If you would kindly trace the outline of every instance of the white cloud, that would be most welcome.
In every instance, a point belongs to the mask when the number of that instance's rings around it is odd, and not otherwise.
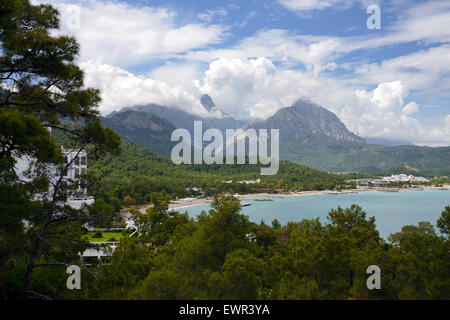
[[[409,102],[402,110],[403,114],[407,115],[407,116],[415,113],[419,110],[419,106],[418,104],[414,102]]]
[[[102,112],[107,113],[127,105],[153,103],[177,106],[194,113],[202,112],[198,99],[202,92],[209,93],[219,107],[229,114],[241,118],[250,116],[267,117],[280,108],[289,105],[299,97],[306,96],[341,116],[350,129],[367,136],[376,136],[413,140],[419,143],[449,143],[449,127],[444,117],[434,126],[425,126],[412,116],[420,117],[419,107],[415,102],[405,103],[409,89],[414,91],[414,100],[419,95],[448,98],[450,87],[450,45],[442,44],[450,40],[450,2],[436,1],[408,7],[393,25],[369,36],[347,37],[313,36],[277,29],[264,29],[230,47],[223,46],[212,49],[210,45],[219,43],[227,30],[224,26],[210,24],[228,15],[226,9],[199,13],[198,18],[205,23],[178,24],[176,12],[165,8],[137,7],[123,2],[104,2],[92,0],[67,1],[51,0],[62,13],[62,24],[64,28],[76,36],[82,47],[81,56],[82,66],[86,71],[86,85],[101,88],[103,97]],[[344,62],[340,59],[349,53],[416,41],[439,45],[429,49],[376,63],[362,63],[359,55]],[[326,0],[322,1],[308,0],[279,0],[288,8],[297,12],[331,9],[338,10],[361,1]],[[172,57],[178,62],[165,62],[149,72],[144,76],[138,76],[125,70],[129,67]],[[67,25],[73,13],[73,2],[80,7],[80,29],[68,30]],[[345,75],[337,75],[345,69]]]
[[[353,5],[357,1],[351,0],[278,0],[280,4],[290,10],[298,12],[302,12],[314,10],[321,10],[333,8],[337,8],[342,10],[347,8]]]
[[[340,112],[339,116],[349,129],[364,137],[378,137],[397,140],[407,140],[417,144],[440,145],[450,145],[450,132],[446,118],[444,128],[435,130],[425,127],[416,119],[410,116],[419,110],[419,107],[414,101],[404,105],[404,101],[408,96],[408,90],[404,84],[400,81],[380,83],[373,91],[357,90],[349,96],[345,105]]]
[[[342,45],[342,41],[338,38],[328,37],[296,35],[285,30],[274,29],[258,31],[255,35],[246,38],[241,41],[235,47],[210,50],[199,50],[190,52],[185,55],[186,59],[211,62],[217,59],[246,59],[258,57],[264,57],[276,62],[280,62],[287,67],[295,65],[302,64],[309,70],[315,69],[316,73],[326,67],[327,63],[332,63],[335,58],[339,55],[339,49]]]
[[[212,62],[205,74],[204,84],[202,90],[212,96],[218,106],[225,106],[224,111],[230,114],[241,118],[250,116],[250,110],[254,104],[259,103],[262,97],[259,96],[262,90],[266,89],[268,83],[271,83],[276,71],[274,66],[270,60],[263,58],[245,60],[235,59],[222,59],[224,58]],[[258,116],[264,116],[264,107],[260,106]]]
[[[79,23],[71,26],[70,22],[74,19],[74,4],[55,2],[55,6],[61,13],[61,26],[64,31],[75,36],[81,45],[81,61],[101,59],[104,63],[126,66],[135,65],[156,58],[168,57],[172,54],[181,53],[194,48],[204,48],[211,44],[219,43],[226,29],[218,25],[208,25],[193,23],[178,26],[176,22],[177,13],[165,8],[138,7],[122,2],[103,2],[92,0],[77,2],[75,7],[79,8]]]
[[[410,100],[408,87],[401,80],[379,83],[374,90],[357,89],[361,84],[343,80],[338,82],[333,78],[322,75],[312,76],[313,71],[297,71],[276,67],[268,58],[246,59],[234,59],[219,59],[212,62],[203,79],[204,84],[200,90],[211,95],[219,107],[223,108],[225,112],[236,117],[268,117],[274,113],[280,108],[288,106],[300,97],[305,96],[337,114],[349,129],[365,137],[379,137],[396,140],[407,140],[417,144],[438,145],[450,145],[450,135],[448,123],[442,127],[436,126],[430,127],[422,123],[412,115],[419,114],[420,106],[414,101],[404,102]]]
[[[393,27],[394,32],[392,36],[387,38],[390,40],[405,42],[411,41],[422,40],[431,43],[447,42],[450,41],[450,31],[447,25],[450,18],[450,2],[446,0],[442,1],[429,1],[410,8]]]
[[[340,114],[341,119],[347,126],[351,130],[365,137],[379,137],[391,139],[397,139],[408,140],[415,135],[420,125],[416,119],[409,117],[403,113],[404,101],[408,94],[408,89],[399,81],[391,82],[382,83],[372,91],[361,90],[357,90],[349,96],[345,105]]]
[[[273,114],[280,108],[288,106],[301,97],[307,97],[335,111],[342,105],[349,89],[345,88],[345,81],[338,82],[324,76],[315,77],[312,71],[297,71],[275,67],[271,60],[261,57],[250,59],[240,59],[236,58],[228,59],[223,58],[211,62],[209,68],[205,73],[201,90],[211,96],[219,107],[232,116],[240,118],[253,117],[265,118]]]
[[[380,5],[384,0],[278,0],[279,3],[287,9],[292,11],[296,13],[302,17],[311,17],[312,13],[321,11],[325,10],[329,10],[340,11],[348,9],[356,5],[358,5],[363,8],[367,8],[371,5]],[[400,0],[395,0],[398,2]]]
[[[427,127],[425,129],[426,137],[422,141],[416,144],[422,145],[433,146],[450,146],[450,114],[447,114],[441,123],[437,123],[437,126]]]
[[[179,86],[188,87],[192,85],[192,83],[198,79],[202,79],[204,73],[199,65],[194,63],[171,63],[169,62],[159,67],[158,67],[147,74],[149,78],[156,79],[166,83],[171,86]]]
[[[206,111],[200,106],[199,98],[202,93],[208,93],[222,110],[236,118],[257,117],[267,118],[280,108],[291,105],[299,97],[305,96],[336,113],[349,129],[365,137],[379,137],[411,141],[418,144],[437,145],[450,145],[450,114],[443,122],[441,127],[425,127],[418,120],[411,116],[419,111],[419,105],[414,102],[404,103],[409,94],[407,87],[400,81],[381,83],[372,91],[358,90],[350,84],[322,76],[314,77],[307,72],[279,69],[269,60],[265,58],[255,59],[219,59],[212,62],[204,74],[200,73],[194,66],[188,65],[181,67],[186,69],[186,78],[182,81],[169,81],[180,71],[176,66],[168,65],[146,76],[137,76],[117,67],[91,61],[80,64],[86,74],[86,85],[101,88],[103,100],[101,110],[103,114],[131,105],[153,103],[181,108],[192,113],[202,115]]]
[[[265,57],[288,66],[293,63],[302,63],[308,68],[316,69],[316,73],[325,70],[329,70],[326,65],[352,52],[363,50],[369,50],[386,46],[420,41],[430,44],[440,44],[450,41],[450,30],[447,26],[447,21],[450,21],[450,1],[434,1],[434,2],[410,6],[402,13],[393,25],[382,28],[381,32],[374,34],[369,32],[365,35],[349,37],[316,36],[300,34],[279,29],[264,29],[249,37],[243,39],[233,47],[210,50],[198,50],[188,53],[184,58],[210,62],[216,59],[223,58],[229,59],[236,58],[242,59],[256,57]],[[344,2],[348,4],[356,2],[360,2],[365,5],[364,1],[302,1],[287,0],[293,7],[305,8],[335,7]],[[357,61],[356,66],[361,62]]]
[[[194,83],[185,86],[175,85],[169,85],[162,81],[143,76],[137,76],[121,68],[97,62],[91,60],[80,64],[80,66],[85,72],[86,76],[85,84],[90,87],[95,87],[101,90],[102,101],[100,109],[102,114],[107,114],[113,111],[119,110],[123,107],[141,104],[155,103],[172,107],[178,107],[192,113],[201,115],[205,111],[200,104],[199,98],[201,93]]]
[[[420,90],[425,93],[436,95],[441,94],[446,94],[450,88],[450,83],[447,76],[450,72],[450,45],[442,45],[440,46],[420,51],[407,55],[387,60],[380,63],[364,64],[355,67],[355,78],[366,83],[374,83],[388,81],[400,80],[410,89]]]
[[[450,30],[447,26],[447,22],[450,21],[450,2],[445,0],[443,1],[432,1],[412,6],[410,4],[391,26],[384,27],[382,22],[382,29],[379,35],[373,35],[344,38],[343,43],[342,52],[351,52],[357,50],[366,50],[391,45],[421,41],[428,44],[439,43],[445,43],[450,41]],[[383,22],[383,9],[381,14]]]
[[[217,8],[219,9],[211,10],[206,10],[206,12],[199,13],[197,16],[200,20],[210,23],[215,19],[219,19],[219,20],[228,15],[228,11],[223,8]]]
[[[312,71],[305,72],[281,69],[276,67],[268,58],[259,58],[255,59],[220,59],[213,61],[205,72],[201,72],[196,64],[167,64],[154,70],[145,76],[138,76],[123,69],[97,61],[91,60],[80,65],[86,74],[86,85],[99,88],[103,99],[100,109],[103,114],[119,110],[123,107],[139,104],[156,103],[172,107],[176,106],[193,113],[200,114],[205,111],[199,105],[199,98],[202,93],[210,94],[217,106],[227,113],[237,118],[255,117],[264,118],[270,116],[280,108],[288,106],[300,97],[305,96],[336,111],[343,102],[348,91],[343,84],[326,77],[312,77]]]
[[[450,114],[448,114],[445,119],[444,123],[445,127],[446,128],[450,130]]]

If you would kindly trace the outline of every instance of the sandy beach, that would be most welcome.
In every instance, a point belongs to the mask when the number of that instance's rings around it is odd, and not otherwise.
[[[288,192],[275,194],[267,193],[250,194],[240,195],[236,195],[239,200],[243,201],[247,200],[278,198],[295,196],[314,195],[331,194],[335,195],[368,192],[385,192],[389,190],[385,188],[370,188],[368,189],[355,189],[340,191],[329,190],[317,191]],[[211,202],[213,198],[210,197],[206,198],[183,198],[171,201],[169,205],[169,209],[181,209],[196,205],[206,204]],[[429,190],[438,189],[443,189],[441,188],[424,186],[419,187],[421,188],[410,188],[392,189],[388,192],[406,191],[408,190],[417,191],[431,189]],[[147,204],[149,205],[145,205],[134,207],[144,213],[146,209],[152,206],[152,204]],[[450,186],[444,186],[443,188],[450,189]],[[127,211],[129,210],[123,209]]]

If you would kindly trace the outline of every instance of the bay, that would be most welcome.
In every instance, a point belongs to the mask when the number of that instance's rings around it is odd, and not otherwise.
[[[300,195],[288,196],[281,198],[270,198],[274,201],[264,201],[244,200],[252,205],[243,207],[241,213],[247,215],[251,221],[259,223],[263,219],[268,225],[275,218],[283,225],[290,221],[298,222],[304,219],[314,219],[318,217],[322,223],[327,223],[327,216],[329,211],[340,206],[344,208],[349,207],[353,204],[361,206],[368,216],[375,216],[375,222],[381,236],[386,239],[392,233],[399,232],[404,225],[416,225],[421,221],[427,221],[435,225],[446,205],[450,205],[450,190],[433,190],[415,191],[407,190],[396,192],[365,192],[333,195],[327,194]],[[177,210],[181,212],[187,211],[190,216],[195,217],[203,210],[207,211],[211,208],[209,204],[200,204]]]

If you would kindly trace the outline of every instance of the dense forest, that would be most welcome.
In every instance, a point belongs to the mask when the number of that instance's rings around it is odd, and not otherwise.
[[[334,175],[287,161],[280,161],[280,167],[277,175],[265,176],[260,176],[260,165],[174,165],[169,157],[160,156],[151,150],[123,140],[122,151],[119,155],[107,155],[98,160],[92,159],[88,162],[89,182],[89,193],[118,207],[127,196],[133,198],[137,204],[148,203],[150,192],[156,192],[164,190],[170,195],[180,197],[200,194],[185,189],[194,187],[201,188],[207,196],[224,192],[252,193],[259,192],[263,189],[306,190],[320,190],[349,187],[354,187],[344,181],[349,178],[370,176],[362,174]],[[248,184],[238,182],[245,180],[256,180],[261,178],[260,183]]]
[[[413,171],[415,175],[443,175],[450,176],[450,147],[444,147],[439,148],[429,147],[423,147],[412,145],[392,146],[391,147],[373,144],[368,144],[352,142],[337,142],[327,137],[312,137],[302,142],[294,141],[282,141],[280,148],[280,158],[316,168],[332,172],[365,172],[380,175],[385,175],[391,172],[398,173],[395,169],[401,167],[408,166],[418,170]]]
[[[404,226],[400,232],[391,235],[388,242],[379,237],[374,217],[367,217],[363,209],[355,205],[345,209],[339,208],[330,211],[325,224],[316,219],[290,223],[282,227],[275,219],[270,225],[262,221],[258,224],[250,222],[247,217],[241,214],[239,201],[230,196],[216,197],[209,212],[204,212],[194,220],[186,215],[167,210],[170,197],[160,194],[152,194],[152,202],[156,205],[144,214],[136,212],[134,218],[140,230],[138,237],[123,238],[113,254],[108,264],[95,263],[82,269],[82,289],[70,291],[65,286],[65,270],[56,268],[41,268],[37,270],[31,288],[54,298],[75,299],[446,299],[450,298],[450,207],[446,207],[437,223],[440,235],[429,222],[422,222],[415,226]],[[12,298],[20,288],[20,269],[9,264],[0,275],[0,294]],[[381,271],[381,290],[368,290],[366,283],[368,276],[366,270],[369,265],[378,265]],[[73,263],[79,259],[76,251],[72,251]]]

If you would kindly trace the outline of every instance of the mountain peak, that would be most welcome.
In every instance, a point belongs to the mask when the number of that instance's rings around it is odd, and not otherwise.
[[[253,123],[249,126],[260,128],[280,128],[280,139],[285,140],[291,140],[302,141],[311,136],[326,136],[334,139],[338,141],[348,141],[365,143],[364,139],[349,131],[334,113],[307,99],[301,98],[289,107],[279,109],[275,114],[264,121],[257,123]]]
[[[322,107],[316,103],[308,99],[303,97],[295,101],[290,107],[307,111],[314,110],[323,110],[324,112],[328,112],[333,113]]]
[[[317,104],[313,102],[313,101],[306,97],[300,97],[302,98],[298,98],[294,103],[294,105],[298,103],[303,103],[301,102],[305,103],[317,105]]]
[[[207,94],[203,94],[200,101],[202,105],[208,112],[208,117],[217,118],[230,118],[230,116],[228,115],[216,106],[211,97]]]
[[[210,111],[216,106],[211,97],[207,94],[203,94],[201,97],[201,103],[204,108],[208,111]]]

